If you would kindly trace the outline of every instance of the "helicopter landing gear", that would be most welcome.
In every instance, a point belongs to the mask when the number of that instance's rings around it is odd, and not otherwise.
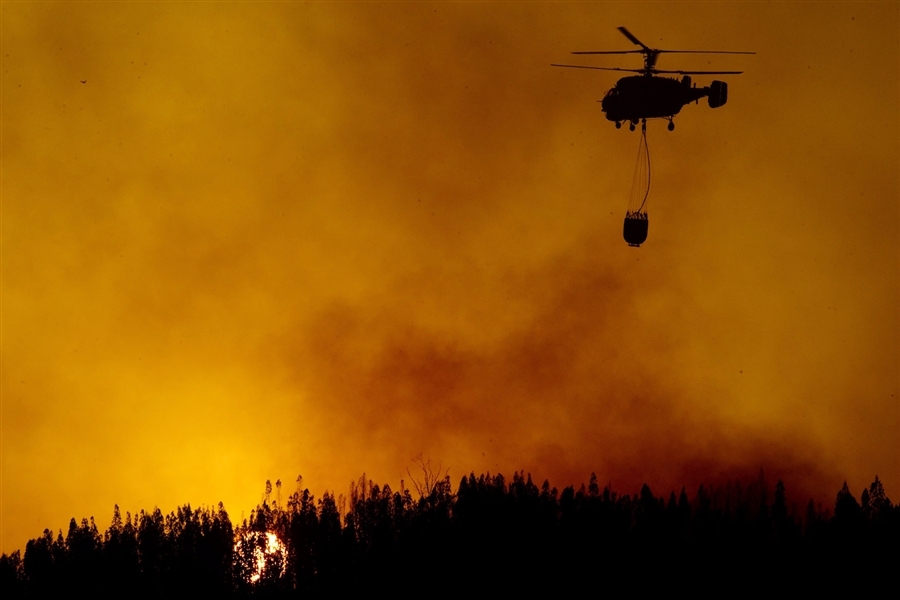
[[[623,124],[619,121],[616,121],[615,124],[616,129],[620,129],[622,125]]]
[[[631,121],[629,125],[629,130],[631,131],[635,131],[636,126],[636,122],[635,121]]]
[[[675,127],[674,123],[670,118],[667,128],[670,131],[674,131]]]

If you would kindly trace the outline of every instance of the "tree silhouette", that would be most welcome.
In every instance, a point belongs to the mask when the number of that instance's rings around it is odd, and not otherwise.
[[[786,485],[779,479],[770,498],[763,476],[744,488],[736,481],[714,486],[701,485],[691,501],[685,489],[657,497],[647,483],[635,495],[618,494],[592,474],[587,484],[558,491],[545,480],[539,489],[529,473],[516,471],[509,481],[499,473],[463,476],[454,494],[448,477],[428,477],[416,487],[417,499],[402,483],[398,492],[362,477],[351,485],[346,504],[329,492],[318,499],[299,486],[283,505],[280,482],[268,483],[261,503],[235,528],[221,503],[215,508],[182,506],[167,515],[157,509],[123,517],[117,505],[107,530],[101,534],[93,519],[71,520],[65,537],[48,530],[26,544],[25,552],[0,555],[0,584],[4,598],[80,594],[163,597],[188,593],[240,597],[287,597],[366,592],[397,583],[422,591],[432,590],[451,573],[462,573],[478,581],[480,593],[563,593],[595,588],[600,581],[628,582],[649,593],[684,584],[726,590],[736,581],[751,582],[758,590],[803,586],[802,590],[839,588],[855,578],[884,579],[898,563],[898,507],[893,506],[877,476],[858,503],[845,483],[835,498],[834,517],[810,500],[802,528],[799,516],[789,508]]]

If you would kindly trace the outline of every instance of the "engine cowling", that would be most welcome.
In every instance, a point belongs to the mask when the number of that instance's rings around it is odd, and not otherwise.
[[[727,83],[722,81],[714,80],[710,86],[709,90],[708,101],[710,108],[717,108],[723,106],[727,101]]]

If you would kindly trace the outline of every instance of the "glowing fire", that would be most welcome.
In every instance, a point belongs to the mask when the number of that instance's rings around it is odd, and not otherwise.
[[[271,570],[277,570],[279,576],[285,574],[286,564],[286,547],[276,534],[268,531],[264,534],[256,533],[247,534],[236,542],[235,549],[238,554],[242,554],[245,542],[253,548],[252,555],[252,562],[254,567],[249,577],[250,583],[257,583],[265,574],[271,574]],[[264,543],[260,543],[262,535],[264,535]]]

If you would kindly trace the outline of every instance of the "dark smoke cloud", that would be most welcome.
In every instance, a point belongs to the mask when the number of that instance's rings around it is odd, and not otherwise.
[[[529,274],[521,273],[496,284],[533,309],[517,326],[489,339],[464,339],[427,329],[401,301],[360,307],[337,303],[281,342],[296,384],[318,400],[321,427],[363,466],[371,449],[397,466],[420,454],[440,459],[457,477],[469,470],[526,470],[559,486],[585,481],[592,471],[627,491],[645,482],[667,489],[733,479],[754,480],[762,467],[774,476],[790,475],[791,484],[805,493],[820,493],[835,475],[813,443],[798,431],[788,440],[753,424],[734,423],[692,401],[691,395],[717,394],[695,383],[702,373],[681,373],[666,360],[677,351],[677,332],[686,326],[675,312],[669,322],[649,325],[640,313],[638,298],[670,285],[664,276],[650,283],[596,264],[597,242],[585,241],[575,252]],[[727,403],[730,397],[719,394],[716,401]],[[430,289],[427,280],[418,289]]]

